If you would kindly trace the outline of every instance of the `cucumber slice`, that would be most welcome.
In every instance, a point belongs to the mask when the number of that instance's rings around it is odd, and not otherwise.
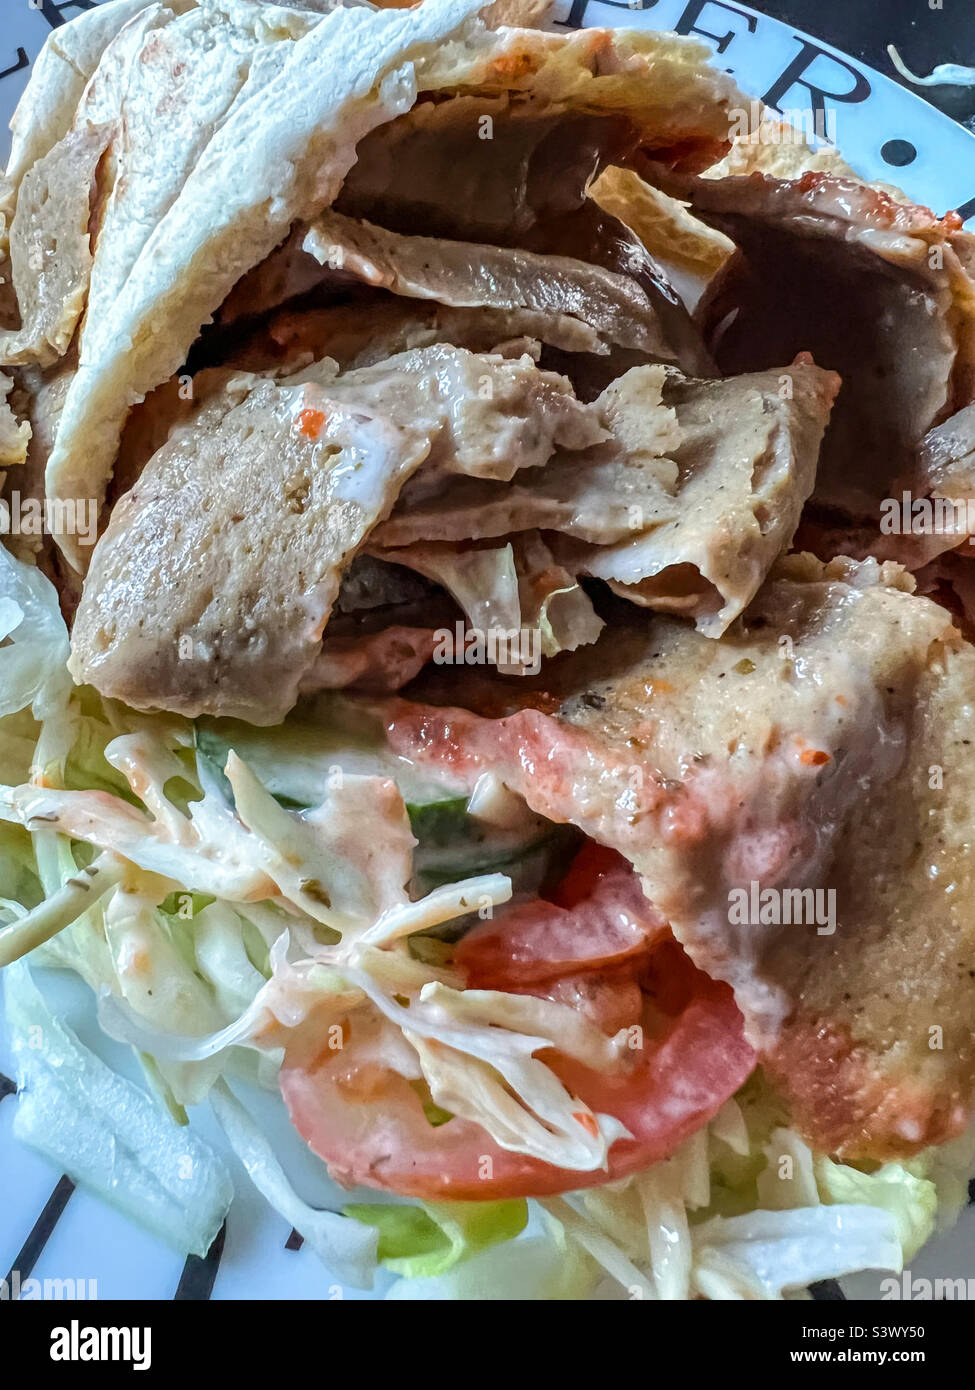
[[[460,787],[417,773],[408,762],[395,756],[387,747],[381,725],[359,709],[336,699],[318,709],[316,721],[292,719],[273,729],[261,729],[238,721],[202,719],[195,724],[196,748],[222,775],[230,749],[236,751],[277,801],[288,809],[304,810],[319,804],[336,770],[351,775],[379,776],[394,779],[408,803],[425,804],[459,796]]]
[[[426,802],[407,802],[406,806],[413,834],[422,846],[446,846],[461,840],[470,828],[473,819],[467,814],[468,799],[467,795]]]
[[[468,793],[418,774],[407,761],[395,757],[385,745],[381,729],[355,706],[335,700],[318,710],[321,723],[293,719],[270,731],[233,721],[202,719],[196,723],[196,750],[233,800],[223,769],[232,747],[284,808],[301,811],[318,804],[336,767],[349,774],[391,777],[401,790],[416,841],[414,887],[420,893],[483,874],[501,872],[511,877],[516,892],[534,892],[548,879],[555,864],[566,863],[579,836],[571,827],[554,826],[540,816],[530,817],[516,828],[500,828],[468,813]]]

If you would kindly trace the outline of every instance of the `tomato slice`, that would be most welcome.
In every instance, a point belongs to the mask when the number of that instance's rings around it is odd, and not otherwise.
[[[743,1019],[728,985],[713,980],[694,966],[677,942],[670,939],[658,945],[640,973],[639,984],[662,1028],[654,1031],[634,1053],[632,1062],[617,1074],[597,1072],[561,1055],[548,1061],[567,1089],[596,1111],[616,1116],[630,1132],[633,1138],[617,1140],[609,1153],[609,1178],[624,1177],[668,1156],[685,1140],[705,1124],[750,1075],[757,1058],[745,1038]]]
[[[525,985],[507,986],[508,992],[532,995],[569,1006],[584,1014],[607,1035],[613,1036],[623,1029],[639,1023],[643,1008],[643,995],[633,960],[626,961],[604,969],[588,969]]]
[[[572,908],[591,896],[608,879],[624,877],[632,882],[637,878],[631,865],[619,852],[587,839],[572,861],[566,874],[551,896],[551,901],[565,908]],[[642,908],[653,910],[640,891],[640,896]]]
[[[596,1112],[617,1116],[633,1137],[613,1143],[605,1171],[570,1171],[500,1148],[480,1126],[458,1117],[433,1125],[414,1086],[382,1059],[371,1015],[352,1013],[341,1050],[331,1050],[311,1021],[293,1034],[281,1073],[281,1088],[296,1128],[341,1183],[373,1186],[424,1199],[486,1200],[504,1197],[549,1195],[618,1179],[666,1157],[707,1122],[747,1078],[756,1062],[730,989],[696,969],[639,892],[639,880],[624,860],[589,853],[583,862],[576,861],[558,893],[561,903],[532,902],[532,914],[516,911],[465,938],[457,957],[468,968],[468,984],[558,999],[583,1010],[610,1034],[628,1026],[634,1044],[615,1073],[598,1072],[553,1051],[541,1055],[570,1092]]]
[[[467,973],[468,985],[473,988],[516,990],[584,970],[600,970],[645,955],[651,944],[669,934],[668,924],[644,897],[637,874],[621,855],[589,841],[575,858],[550,902],[540,899],[513,906],[497,918],[476,927],[459,943],[454,961]]]

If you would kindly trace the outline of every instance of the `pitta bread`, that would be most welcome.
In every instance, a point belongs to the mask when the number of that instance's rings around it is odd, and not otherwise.
[[[540,28],[549,20],[554,7],[554,0],[494,0],[483,13],[484,22],[491,28],[496,29],[506,26],[525,28]]]
[[[12,137],[4,190],[0,198],[0,210],[8,227],[15,211],[18,190],[24,175],[66,135],[72,124],[87,83],[98,66],[105,51],[125,25],[141,13],[176,9],[178,0],[169,5],[150,4],[145,0],[108,0],[96,7],[79,13],[70,24],[60,26],[51,32],[34,64],[29,83],[10,122]]]
[[[149,237],[176,201],[189,175],[235,102],[269,82],[284,65],[293,43],[257,45],[253,23],[239,24],[214,6],[190,12],[149,35],[138,52],[138,61],[128,65],[121,105],[122,118],[115,153],[118,175],[104,212],[88,302],[88,318],[81,345],[82,362],[101,351],[112,334],[113,308]],[[194,93],[190,103],[181,99],[184,90]],[[255,8],[236,4],[237,11]]]
[[[18,156],[15,149],[0,200],[0,236],[5,263],[4,329],[0,358],[10,363],[52,363],[66,349],[85,304],[100,213],[92,182],[100,159],[99,188],[111,189],[116,170],[112,143],[129,72],[147,34],[176,18],[173,8],[157,4],[142,6],[112,34],[104,25],[96,34],[107,41],[99,55],[92,34],[83,33],[75,61],[82,72],[88,63],[98,69],[77,91],[61,94],[74,103],[63,111],[68,125],[53,145],[46,144],[54,125],[38,131],[37,139]],[[48,90],[51,65],[60,60],[55,53],[46,67],[40,61],[28,92],[37,82],[41,99]],[[73,54],[71,43],[64,51]]]
[[[489,28],[498,29],[504,26],[526,28],[542,27],[549,18],[554,6],[554,0],[493,0],[482,13],[483,20]],[[420,0],[376,0],[380,8],[414,8]],[[298,0],[310,8],[326,9],[331,0]]]
[[[949,643],[922,673],[907,724],[903,766],[878,794],[861,800],[839,839],[827,881],[836,893],[838,924],[835,934],[823,938],[784,931],[767,963],[770,974],[789,981],[796,1008],[765,1064],[789,1100],[795,1124],[816,1148],[852,1159],[898,1157],[960,1134],[970,1119],[975,1081],[975,1036],[971,1027],[975,987],[975,930],[972,907],[975,891],[971,852],[975,782],[970,746],[975,651],[969,643]]]
[[[627,112],[662,159],[671,147],[688,143],[700,150],[691,163],[708,162],[725,144],[728,102],[737,95],[730,80],[706,66],[706,50],[693,43],[654,35],[588,31],[567,37],[528,30],[489,31],[474,19],[476,0],[429,0],[413,11],[333,10],[292,46],[285,63],[260,90],[242,91],[149,235],[119,287],[123,269],[105,271],[113,289],[90,308],[81,345],[79,375],[71,390],[47,476],[52,497],[103,497],[129,407],[180,367],[198,332],[243,274],[269,254],[297,220],[309,220],[334,200],[364,135],[409,110],[418,92],[460,88],[493,95],[510,91],[559,108]],[[108,239],[96,249],[94,275],[101,284],[102,264],[113,255]],[[79,569],[85,560],[71,538],[64,537],[65,554]],[[277,13],[277,7],[259,6],[259,14]],[[263,51],[277,53],[281,45],[269,44]],[[234,14],[248,7],[235,0]],[[211,20],[220,7],[207,6]]]
[[[355,157],[356,143],[368,130],[408,109],[416,98],[416,61],[467,21],[478,8],[477,0],[429,0],[415,13],[373,11],[363,8],[334,10],[289,48],[284,64],[252,92],[244,90],[197,159],[181,190],[153,228],[105,318],[90,312],[82,339],[79,373],[70,390],[48,470],[47,491],[53,497],[103,497],[128,408],[179,368],[198,332],[243,273],[270,253],[297,219],[309,218],[331,202]],[[63,537],[65,553],[78,569],[85,558],[71,537]],[[110,254],[108,245],[100,239],[95,264]]]

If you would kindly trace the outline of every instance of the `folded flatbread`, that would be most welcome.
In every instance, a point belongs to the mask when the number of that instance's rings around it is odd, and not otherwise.
[[[551,820],[570,822],[626,855],[641,872],[647,894],[699,965],[733,985],[753,1039],[807,1136],[818,1148],[852,1157],[909,1154],[959,1133],[972,1115],[975,1079],[971,1018],[975,1000],[975,895],[966,849],[975,831],[966,742],[975,658],[942,608],[911,594],[912,580],[896,567],[791,557],[719,643],[668,617],[634,628],[612,624],[595,647],[555,660],[536,682],[471,677],[464,686],[465,710],[450,706],[458,691],[436,673],[385,713],[392,748],[423,768],[442,765],[471,783],[489,770]],[[835,894],[834,918],[769,911],[760,895],[768,888],[793,905],[818,890]]]
[[[334,201],[366,135],[413,108],[418,92],[478,90],[487,99],[543,104],[555,115],[578,108],[615,118],[625,112],[641,143],[666,162],[669,150],[686,163],[697,148],[707,164],[725,144],[723,110],[735,96],[732,83],[706,67],[699,46],[654,35],[619,36],[595,31],[563,36],[528,30],[487,30],[476,18],[477,0],[429,0],[413,11],[338,8],[323,16],[305,10],[288,12],[239,2],[188,9],[149,31],[130,68],[109,198],[95,244],[89,307],[81,334],[78,374],[69,390],[47,473],[50,496],[103,499],[130,407],[180,368],[199,331],[241,277],[274,250],[296,222],[312,220]],[[86,557],[74,537],[59,539],[72,564],[83,569]]]
[[[33,65],[30,81],[11,121],[11,146],[3,186],[2,212],[8,225],[16,207],[19,186],[25,175],[69,132],[87,83],[99,65],[107,48],[123,27],[140,14],[164,17],[164,12],[186,7],[173,4],[151,4],[144,0],[107,0],[75,15],[71,23],[52,29]]]

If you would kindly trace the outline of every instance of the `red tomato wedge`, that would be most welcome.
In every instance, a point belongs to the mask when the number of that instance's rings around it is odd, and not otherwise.
[[[635,885],[639,894],[641,911],[653,912],[652,907],[639,888],[638,878],[629,862],[618,852],[591,840],[587,839],[572,861],[566,874],[551,896],[551,901],[565,908],[571,908],[590,897],[610,879],[627,880],[629,884]]]
[[[633,1135],[612,1145],[607,1169],[592,1173],[567,1170],[500,1148],[480,1126],[455,1116],[439,1126],[430,1123],[414,1086],[380,1061],[367,1015],[352,1014],[341,1050],[330,1049],[312,1023],[298,1030],[286,1051],[280,1086],[295,1126],[340,1182],[385,1188],[406,1196],[470,1200],[549,1195],[618,1179],[666,1157],[709,1120],[747,1078],[756,1062],[730,989],[697,969],[665,931],[649,904],[642,904],[643,931],[639,948],[628,928],[615,936],[595,913],[594,902],[625,902],[635,925],[639,879],[620,857],[583,851],[559,890],[560,904],[535,901],[538,959],[532,959],[527,914],[512,915],[508,976],[496,933],[458,954],[474,964],[469,984],[560,999],[582,1009],[610,1032],[631,1025],[636,1045],[613,1074],[594,1070],[554,1052],[540,1054],[569,1090],[594,1112],[615,1115]],[[592,1116],[580,1109],[579,1123],[592,1126]],[[624,868],[632,881],[628,897],[624,890]],[[482,966],[492,983],[483,983]]]
[[[582,971],[599,970],[645,955],[651,943],[670,934],[667,923],[644,897],[638,875],[620,854],[589,842],[574,859],[552,902],[536,899],[503,911],[500,917],[475,927],[459,944],[454,960],[466,973],[471,988],[514,990]]]

